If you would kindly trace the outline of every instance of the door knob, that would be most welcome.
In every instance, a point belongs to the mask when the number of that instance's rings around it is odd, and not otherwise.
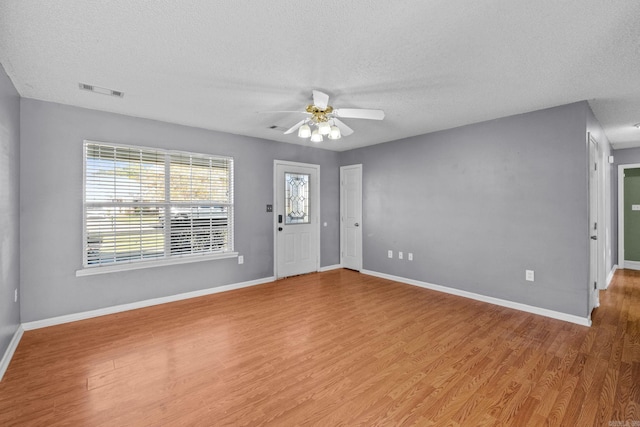
[[[597,236],[593,235],[595,236],[590,236],[590,239],[593,240],[597,240]]]
[[[359,223],[355,223],[354,225],[355,227],[359,227]]]
[[[282,227],[278,227],[278,231],[282,231],[284,229]]]

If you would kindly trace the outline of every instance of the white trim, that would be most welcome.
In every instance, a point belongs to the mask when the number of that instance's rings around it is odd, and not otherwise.
[[[624,263],[624,267],[625,269],[640,270],[640,263],[639,261],[635,261],[625,260]]]
[[[273,276],[260,279],[244,282],[226,285],[195,291],[169,296],[151,299],[109,307],[83,312],[60,316],[52,318],[23,323],[22,326],[26,331],[36,329],[83,320],[106,315],[162,304],[193,298],[248,287],[272,282],[276,279]]]
[[[25,329],[24,329],[22,325],[19,325],[10,342],[0,362],[0,381],[2,380],[5,373],[8,368],[14,354],[17,348]]]
[[[339,264],[335,264],[333,265],[322,267],[317,271],[322,272],[324,272],[332,270],[341,269],[343,265]]]
[[[640,163],[632,164],[618,165],[618,266],[622,269],[626,268],[626,263],[624,253],[624,170],[629,168],[640,168]]]
[[[454,295],[472,299],[535,314],[569,322],[584,326],[591,326],[591,322],[590,318],[577,316],[542,308],[474,293],[420,281],[368,270],[362,270],[361,273],[411,285]]]
[[[607,289],[611,283],[611,281],[612,281],[616,271],[618,268],[618,264],[614,265],[607,276],[606,283],[606,288],[604,289]]]
[[[171,265],[190,263],[238,257],[239,252],[224,252],[226,253],[212,254],[194,255],[181,257],[169,258],[163,258],[159,260],[140,261],[128,263],[118,263],[85,268],[76,271],[76,277],[77,277],[132,270]]]

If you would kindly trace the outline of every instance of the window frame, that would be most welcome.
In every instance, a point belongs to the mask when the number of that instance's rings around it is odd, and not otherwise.
[[[115,143],[85,139],[82,145],[83,168],[82,189],[82,268],[76,271],[76,276],[82,276],[163,266],[237,257],[238,253],[235,249],[235,181],[234,177],[235,161],[233,157],[204,153],[200,153],[178,150],[170,150],[153,147]],[[87,220],[87,209],[96,204],[110,205],[107,203],[87,201],[87,147],[90,143],[125,149],[144,150],[151,150],[156,151],[164,155],[165,180],[164,197],[163,201],[150,203],[142,202],[138,205],[155,205],[164,207],[164,225],[165,242],[162,257],[145,259],[138,259],[101,264],[89,264],[87,248],[88,229]],[[201,201],[172,201],[170,196],[171,192],[170,165],[172,156],[186,156],[207,157],[226,161],[230,161],[229,166],[230,194],[228,203],[224,204],[228,209],[228,229],[230,233],[227,243],[228,249],[224,251],[171,255],[171,242],[166,240],[171,234],[171,207],[199,205],[208,203]],[[111,202],[115,206],[120,202]]]

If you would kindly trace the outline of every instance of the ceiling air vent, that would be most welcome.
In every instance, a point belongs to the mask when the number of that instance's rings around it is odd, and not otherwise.
[[[100,94],[113,96],[122,98],[125,94],[123,92],[110,89],[83,83],[79,83],[79,87],[81,90],[85,90]]]

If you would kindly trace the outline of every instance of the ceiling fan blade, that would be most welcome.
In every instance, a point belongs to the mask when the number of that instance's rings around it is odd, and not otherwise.
[[[270,114],[277,113],[275,114],[282,113],[296,113],[309,114],[308,112],[304,111],[259,111],[256,113],[261,114]]]
[[[315,106],[321,110],[323,110],[327,108],[329,99],[329,95],[326,94],[322,92],[315,90],[312,91],[313,95],[313,101]]]
[[[304,119],[299,122],[283,133],[286,134],[290,134],[294,132],[300,127],[308,120],[306,119]]]
[[[345,123],[334,117],[333,119],[332,119],[334,123],[340,130],[341,135],[343,136],[347,136],[352,135],[354,131],[348,126]]]
[[[338,117],[345,118],[370,119],[373,120],[383,120],[385,116],[384,110],[361,109],[341,108],[339,109],[334,109],[333,114]]]

